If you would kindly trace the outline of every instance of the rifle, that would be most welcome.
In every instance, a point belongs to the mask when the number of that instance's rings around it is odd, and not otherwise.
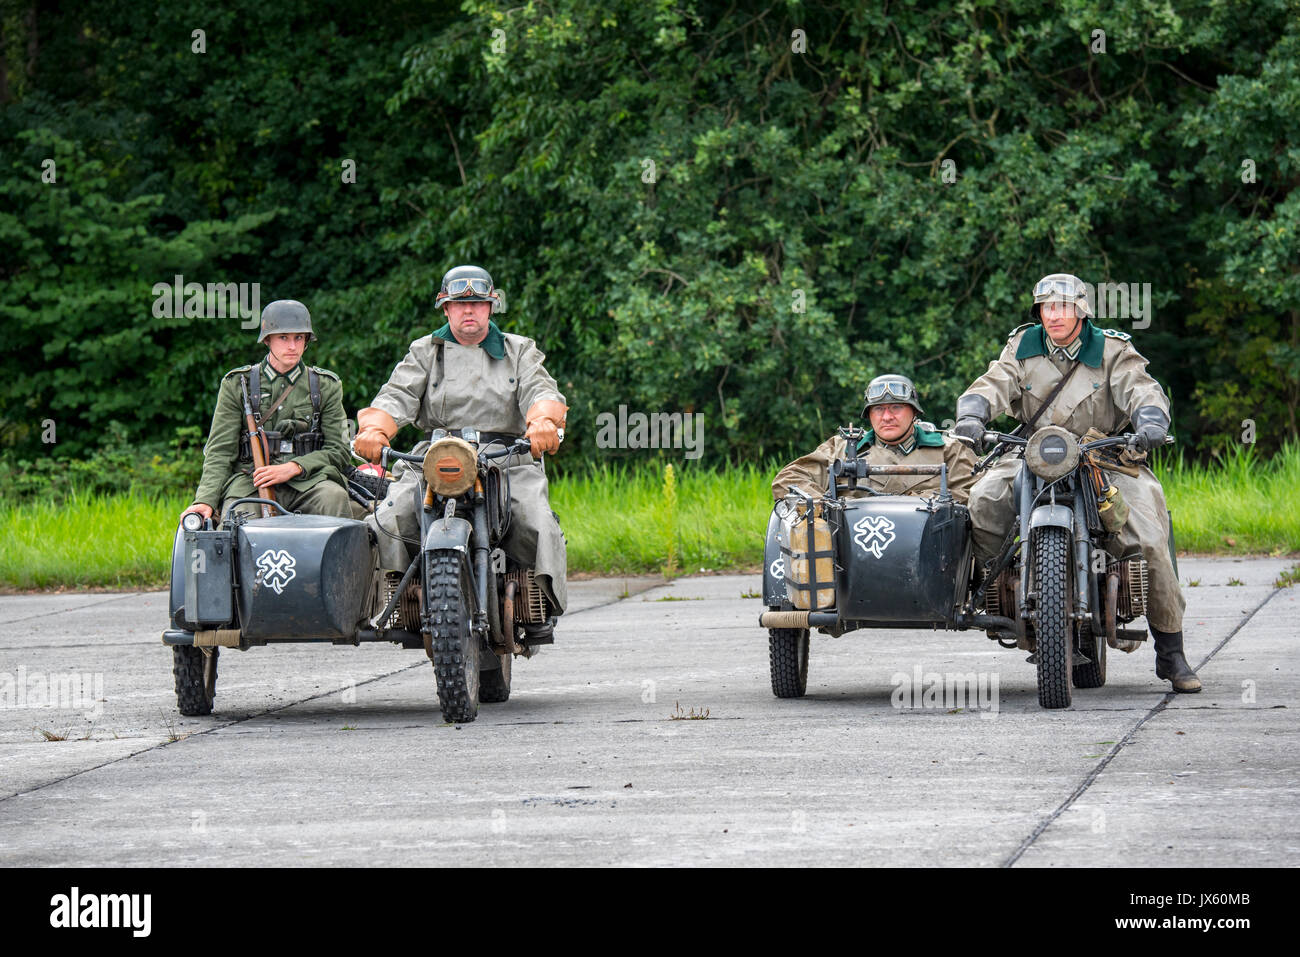
[[[269,461],[265,433],[255,419],[252,410],[247,380],[241,375],[240,380],[246,427],[248,432],[250,449],[253,460],[254,472],[268,465]],[[276,501],[272,488],[268,487],[262,491],[255,488],[255,493],[272,501]],[[270,506],[263,504],[261,508],[262,517],[269,518],[272,514]]]

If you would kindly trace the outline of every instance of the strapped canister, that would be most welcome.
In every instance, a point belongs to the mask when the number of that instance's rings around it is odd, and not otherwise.
[[[798,500],[792,496],[784,502],[786,508],[778,510],[780,521],[778,540],[784,567],[787,599],[796,609],[812,611],[829,609],[835,607],[835,566],[834,537],[826,514],[827,502],[808,499]]]

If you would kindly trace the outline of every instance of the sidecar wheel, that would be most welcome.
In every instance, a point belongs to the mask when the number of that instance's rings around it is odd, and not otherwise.
[[[1037,593],[1036,646],[1038,700],[1043,709],[1059,709],[1069,707],[1071,702],[1072,640],[1072,605],[1070,583],[1070,532],[1064,528],[1048,526],[1036,529],[1033,534],[1034,589]]]
[[[430,642],[438,696],[444,721],[451,723],[470,723],[477,717],[480,689],[479,640],[472,632],[469,605],[469,582],[462,572],[461,558],[458,552],[435,553],[426,557],[426,568],[429,610],[433,620]]]
[[[481,703],[500,703],[508,700],[511,692],[512,655],[508,653],[499,657],[500,667],[491,667],[480,672],[480,681],[479,698]]]
[[[209,656],[200,647],[173,645],[173,670],[178,711],[184,716],[204,716],[212,713],[214,704],[219,648],[212,648]]]
[[[773,694],[779,698],[796,698],[804,696],[806,691],[810,636],[810,631],[806,629],[769,629],[770,674]]]

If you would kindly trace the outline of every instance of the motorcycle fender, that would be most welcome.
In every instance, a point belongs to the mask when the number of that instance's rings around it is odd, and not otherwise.
[[[784,575],[784,565],[779,547],[778,531],[780,526],[780,522],[774,510],[769,519],[764,553],[763,596],[764,605],[779,607],[787,603],[787,596]]]
[[[1071,530],[1074,526],[1074,516],[1072,508],[1066,505],[1041,505],[1034,509],[1030,518],[1029,526],[1031,530],[1038,527],[1055,526]]]
[[[425,551],[451,549],[462,551],[467,554],[467,548],[472,529],[470,522],[458,517],[453,517],[448,520],[438,518],[430,523],[423,545]]]

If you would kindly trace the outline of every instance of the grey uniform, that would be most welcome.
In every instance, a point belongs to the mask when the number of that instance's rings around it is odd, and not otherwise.
[[[944,436],[927,423],[917,422],[907,443],[886,444],[875,439],[873,430],[869,430],[859,444],[858,456],[872,465],[928,465],[947,464],[949,490],[957,502],[965,503],[973,480],[972,471],[976,463],[973,453],[961,442]],[[811,452],[785,466],[772,481],[774,499],[782,499],[790,487],[796,485],[819,499],[828,489],[831,463],[844,457],[847,445],[843,437],[836,433]],[[938,493],[940,485],[939,475],[890,474],[870,477],[871,489],[886,495],[921,495]],[[858,496],[870,494],[859,490]]]
[[[448,326],[415,341],[370,405],[391,415],[399,427],[412,423],[421,430],[474,428],[480,431],[522,436],[526,428],[525,414],[538,400],[566,401],[543,364],[546,357],[531,338],[504,333],[492,322],[486,339],[479,345],[464,346],[453,339]],[[548,484],[542,462],[526,454],[495,460],[508,470],[512,523],[502,546],[513,559],[535,570],[557,613],[562,613],[567,602],[565,541],[548,500]],[[414,556],[419,534],[417,492],[419,471],[399,463],[387,497],[366,520],[377,527],[381,567],[391,570],[405,570]]]
[[[1080,335],[1077,361],[1057,350],[1040,325],[1028,324],[1013,331],[998,359],[963,394],[980,396],[989,403],[989,420],[1006,412],[1023,423],[1033,416],[1074,361],[1083,363],[1035,425],[1058,425],[1081,437],[1092,427],[1110,435],[1124,433],[1134,412],[1145,406],[1157,407],[1169,416],[1169,402],[1162,388],[1146,370],[1147,360],[1133,347],[1129,334],[1101,329],[1087,321]],[[1163,632],[1181,632],[1184,602],[1169,553],[1170,528],[1163,490],[1151,470],[1142,464],[1136,477],[1116,472],[1106,472],[1132,509],[1114,547],[1117,555],[1140,553],[1149,563],[1150,591],[1148,622]],[[975,481],[969,500],[976,557],[983,563],[997,554],[1016,517],[1011,483],[1020,464],[1019,457],[1006,457]]]

